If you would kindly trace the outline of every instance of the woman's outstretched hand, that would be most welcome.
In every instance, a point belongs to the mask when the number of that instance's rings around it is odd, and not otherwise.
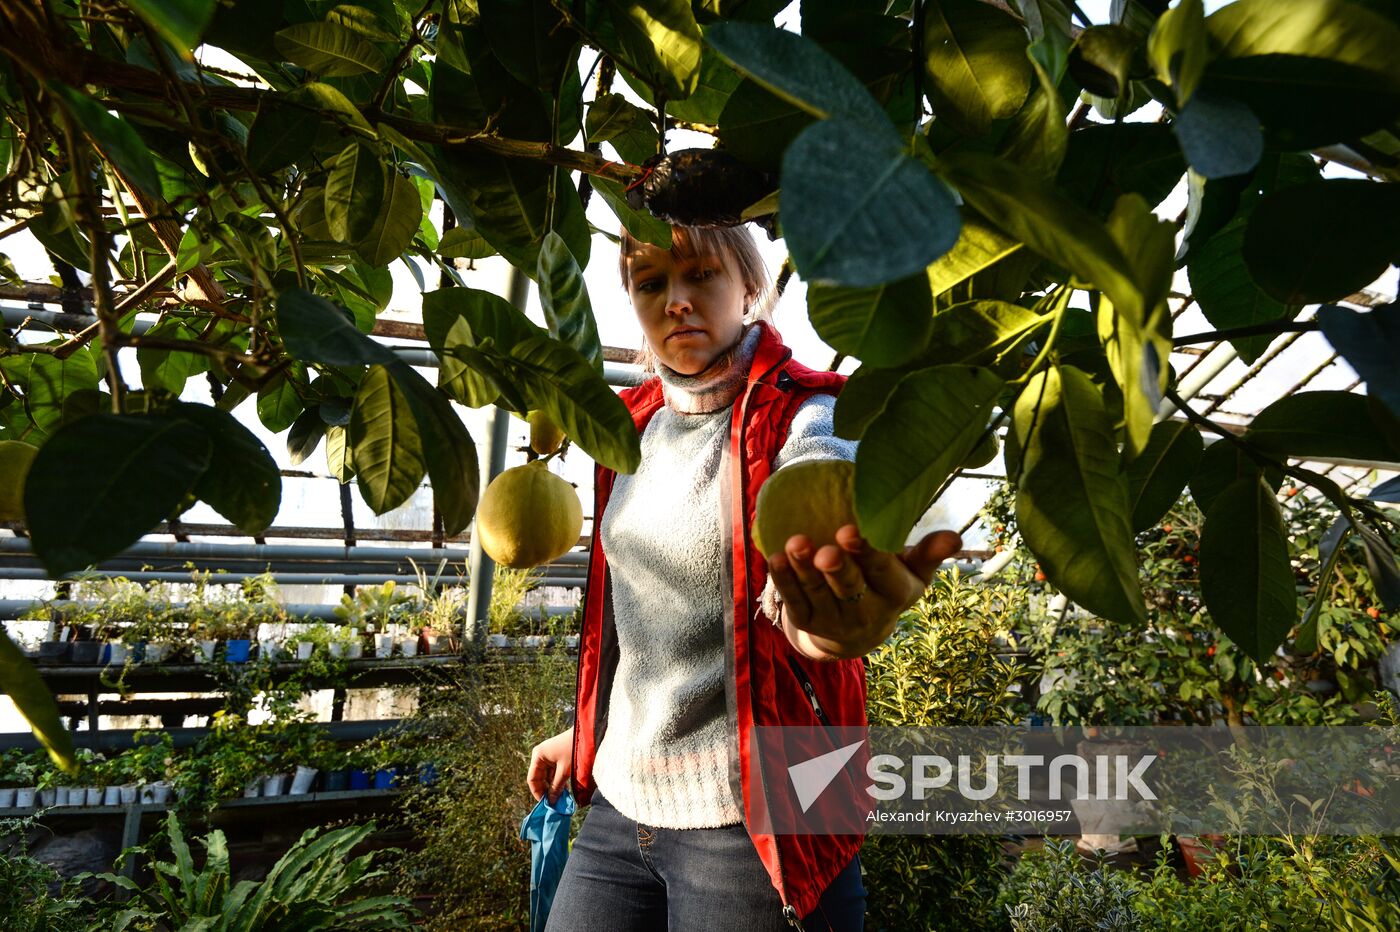
[[[891,634],[901,613],[915,603],[927,588],[938,566],[962,548],[961,537],[955,532],[947,530],[933,532],[899,554],[877,550],[864,540],[855,524],[848,524],[837,531],[836,541],[813,551],[813,542],[805,535],[793,535],[786,543],[785,550],[769,557],[769,571],[783,602],[782,625],[791,643],[803,654],[822,661],[860,657],[876,648]]]

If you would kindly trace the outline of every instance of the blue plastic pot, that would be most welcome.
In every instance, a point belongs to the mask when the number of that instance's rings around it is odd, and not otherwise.
[[[398,775],[397,768],[391,767],[387,768],[381,768],[375,771],[373,779],[373,785],[374,789],[388,789],[392,788]]]
[[[349,789],[354,790],[362,790],[369,789],[371,784],[371,775],[367,770],[356,768],[350,770],[349,777]]]
[[[251,639],[229,639],[225,646],[225,663],[245,663],[249,661],[251,646]]]
[[[421,784],[430,785],[436,782],[438,775],[435,764],[430,762],[421,765],[418,771],[418,779]]]

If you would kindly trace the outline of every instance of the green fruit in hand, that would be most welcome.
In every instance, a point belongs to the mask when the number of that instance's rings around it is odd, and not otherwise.
[[[565,435],[562,429],[550,419],[547,413],[541,410],[536,410],[529,413],[528,420],[530,427],[530,446],[537,455],[546,456],[553,454],[559,449],[563,442]]]
[[[765,557],[783,550],[789,538],[797,534],[806,534],[814,544],[813,552],[829,543],[835,543],[835,533],[842,526],[856,523],[853,486],[854,463],[844,460],[818,460],[789,465],[772,474],[759,490],[754,520],[751,530],[754,543]]]
[[[38,451],[36,447],[20,441],[0,441],[0,520],[21,522],[25,520],[23,505],[23,492],[27,473]]]
[[[987,465],[997,456],[1000,446],[997,434],[993,431],[987,434],[959,465],[963,469],[977,469]]]
[[[530,568],[553,560],[570,550],[577,543],[582,527],[582,507],[576,491],[568,482],[550,473],[544,461],[537,461],[506,470],[492,480],[482,494],[476,513],[476,531],[480,536],[483,549],[496,563],[515,569]]]

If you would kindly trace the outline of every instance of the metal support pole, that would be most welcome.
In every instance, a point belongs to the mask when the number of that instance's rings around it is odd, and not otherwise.
[[[480,536],[474,528],[470,536],[469,582],[467,617],[480,633],[489,631],[489,609],[491,598],[494,563],[481,547]],[[509,413],[500,407],[495,407],[485,452],[487,471],[482,488],[503,471],[509,431]],[[519,268],[511,269],[508,297],[512,305],[524,312],[527,304],[529,280]],[[463,630],[464,645],[469,639],[469,631]]]

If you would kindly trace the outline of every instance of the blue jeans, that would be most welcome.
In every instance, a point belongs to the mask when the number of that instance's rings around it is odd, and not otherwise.
[[[571,851],[549,915],[546,932],[642,932],[722,929],[735,932],[792,932],[782,913],[782,903],[743,824],[711,829],[673,829],[648,826],[628,819],[596,792]],[[858,854],[825,890],[816,909],[801,920],[806,932],[858,932],[863,929],[866,897]]]

